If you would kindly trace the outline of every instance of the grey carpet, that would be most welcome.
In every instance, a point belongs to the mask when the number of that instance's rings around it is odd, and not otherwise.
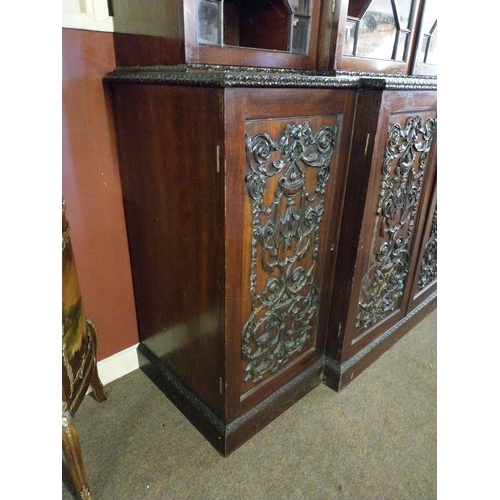
[[[94,500],[157,500],[176,499],[197,500],[226,499],[276,500],[280,499],[309,500],[341,499],[360,500],[437,499],[437,382],[436,377],[437,314],[435,310],[339,394],[321,384],[226,459],[221,457],[201,435],[141,371],[137,370],[106,386],[108,400],[100,404],[88,395],[76,414],[75,419]],[[75,500],[68,473],[63,459],[62,500]]]

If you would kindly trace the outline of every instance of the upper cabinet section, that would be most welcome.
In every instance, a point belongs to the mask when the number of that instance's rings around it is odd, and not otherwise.
[[[114,26],[115,49],[117,66],[142,66],[199,64],[303,70],[337,73],[345,71],[410,75],[437,75],[437,0],[109,0]]]
[[[115,32],[115,43],[118,66],[168,65],[185,63],[245,66],[314,70],[316,66],[317,43],[321,2],[317,0],[113,0],[113,12]]]
[[[321,19],[320,51],[318,55],[318,69],[332,71],[352,71],[401,74],[410,74],[413,62],[424,4],[422,0],[337,0],[337,2],[323,5]],[[427,71],[414,74],[433,74]],[[421,28],[430,32],[433,28]],[[427,43],[427,38],[422,40],[422,44]]]
[[[437,75],[437,0],[424,0],[420,25],[418,43],[415,52],[412,74],[416,75]]]

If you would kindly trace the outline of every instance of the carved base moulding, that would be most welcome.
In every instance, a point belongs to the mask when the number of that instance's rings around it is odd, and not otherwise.
[[[226,422],[215,413],[188,388],[143,344],[138,345],[139,367],[176,406],[194,426],[214,447],[224,457],[229,455],[286,410],[321,383],[324,360],[321,358],[260,403],[230,422]]]
[[[323,378],[323,383],[336,391],[342,390],[360,374],[428,315],[437,308],[437,290],[423,302],[401,320],[379,336],[357,353],[341,363],[326,356]]]

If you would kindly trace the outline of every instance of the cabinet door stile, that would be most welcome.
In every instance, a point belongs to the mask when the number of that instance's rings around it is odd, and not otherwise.
[[[241,321],[242,311],[246,298],[243,294],[243,282],[247,282],[249,278],[242,274],[246,264],[242,260],[242,255],[247,255],[245,249],[250,243],[241,237],[242,230],[249,215],[243,211],[243,201],[245,194],[245,187],[242,178],[245,169],[244,140],[244,126],[247,107],[247,91],[243,89],[229,89],[224,91],[224,112],[223,117],[225,128],[225,171],[224,214],[226,227],[225,236],[225,268],[226,274],[225,293],[226,315],[225,321],[226,337],[226,383],[227,391],[226,414],[226,422],[234,421],[239,409],[239,386],[241,363]]]

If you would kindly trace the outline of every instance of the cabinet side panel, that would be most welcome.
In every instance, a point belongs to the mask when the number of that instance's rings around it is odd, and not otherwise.
[[[219,92],[213,89],[151,85],[115,84],[113,91],[120,157],[120,165],[140,339],[152,353],[205,403],[220,415],[222,406],[219,381],[223,364],[223,330],[220,324],[223,274],[220,238],[223,221],[220,215],[221,192],[220,188],[221,174],[217,172],[217,136]]]

